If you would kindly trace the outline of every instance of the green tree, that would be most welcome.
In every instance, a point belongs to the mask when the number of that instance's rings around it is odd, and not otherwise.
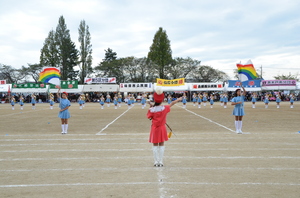
[[[171,79],[184,78],[185,78],[196,69],[200,66],[201,61],[195,60],[189,57],[185,58],[177,57],[174,59],[172,64],[168,71],[169,75]]]
[[[25,73],[20,70],[22,69],[16,69],[9,65],[0,64],[0,79],[2,79],[6,80],[6,83],[20,83],[24,80],[25,76]]]
[[[91,38],[89,30],[89,26],[86,25],[84,20],[83,19],[80,23],[78,30],[79,32],[79,36],[78,40],[80,43],[80,48],[79,52],[80,58],[79,64],[80,70],[80,82],[83,83],[84,83],[84,78],[86,77],[93,72],[92,65],[92,49]]]
[[[153,42],[148,53],[148,58],[154,66],[154,67],[157,71],[159,75],[159,77],[164,79],[167,78],[167,72],[172,62],[172,52],[170,44],[170,41],[166,32],[161,26],[154,36]]]
[[[229,77],[225,72],[215,69],[210,66],[201,66],[196,69],[195,69],[191,75],[191,78],[196,82],[217,82],[224,81],[229,79]]]
[[[298,78],[299,74],[300,73],[297,73],[293,75],[290,73],[288,74],[290,75],[283,75],[285,74],[274,76],[273,77],[277,80],[295,80],[299,81],[299,76]]]
[[[59,67],[60,63],[60,60],[58,54],[58,46],[55,39],[55,31],[53,30],[52,29],[49,33],[47,38],[45,39],[43,48],[41,50],[40,61],[40,65],[42,66]]]
[[[28,78],[32,79],[37,83],[39,79],[39,75],[42,70],[43,66],[39,64],[28,64],[28,67],[21,66],[23,67],[19,71],[25,75],[25,80],[26,82]]]
[[[69,31],[67,28],[64,17],[62,16],[59,18],[59,22],[56,29],[55,35],[55,39],[58,46],[58,53],[60,61],[61,69],[61,79],[66,81],[69,77],[71,80],[76,78],[78,74],[78,71],[74,71],[74,67],[77,65],[78,57],[78,52],[76,48],[75,43],[71,41],[71,39]]]
[[[105,51],[105,59],[104,57],[103,62],[109,62],[113,61],[117,59],[117,53],[115,52],[113,52],[113,50],[109,48],[106,50]]]

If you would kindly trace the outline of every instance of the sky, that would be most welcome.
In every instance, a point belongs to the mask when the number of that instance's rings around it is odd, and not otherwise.
[[[272,79],[278,75],[300,74],[300,0],[294,0],[203,0],[60,0],[0,0],[0,63],[17,68],[30,64],[39,63],[40,51],[49,32],[56,29],[59,17],[63,15],[73,41],[79,50],[78,35],[78,28],[81,20],[84,20],[89,27],[93,49],[93,66],[97,66],[105,56],[105,49],[110,48],[117,53],[117,58],[132,56],[139,58],[146,57],[156,32],[161,26],[166,32],[171,43],[172,57],[189,57],[201,61],[201,65],[207,65],[225,72],[233,79],[233,72],[238,62],[246,63],[250,58],[256,69],[262,68],[263,79]]]

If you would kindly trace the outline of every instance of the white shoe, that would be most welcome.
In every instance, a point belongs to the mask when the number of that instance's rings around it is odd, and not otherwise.
[[[63,132],[62,130],[61,134],[65,134],[64,130]]]
[[[240,134],[244,133],[240,130],[235,132],[238,134]]]

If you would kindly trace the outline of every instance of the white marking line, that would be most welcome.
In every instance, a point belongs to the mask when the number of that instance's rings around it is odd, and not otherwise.
[[[33,113],[38,111],[47,110],[48,110],[48,107],[47,109],[43,108],[44,109],[37,109],[30,111],[26,111],[22,110],[21,109],[19,113],[6,114],[0,115],[0,117],[3,116],[4,116],[19,115],[27,113]],[[18,119],[20,118],[22,117],[18,117]],[[16,111],[15,109],[14,111]],[[50,110],[50,107],[49,109]]]
[[[58,161],[67,160],[99,160],[108,159],[112,160],[127,159],[146,159],[153,158],[150,156],[133,156],[135,157],[129,156],[121,156],[119,157],[76,157],[70,158],[66,157],[50,158],[16,158],[4,159],[0,159],[0,161],[41,161],[60,160]],[[166,159],[213,159],[226,159],[230,160],[241,159],[262,159],[266,160],[271,159],[288,159],[299,160],[300,158],[300,157],[290,156],[263,156],[225,156],[221,157],[217,156],[204,156],[200,157],[190,156],[169,156],[171,157],[166,157]]]
[[[147,151],[151,149],[142,149],[144,148],[136,149],[127,149],[123,148],[121,149],[67,149],[47,150],[14,150],[0,151],[0,153],[20,153],[39,152],[102,152],[115,151],[119,152],[138,151]],[[300,151],[300,149],[298,148],[269,148],[271,149],[263,148],[252,148],[252,147],[247,149],[243,148],[243,151],[249,150],[254,151]],[[172,151],[179,151],[177,150],[184,151],[234,151],[237,149],[225,148],[218,148],[206,149],[208,148],[200,149],[181,149],[173,148],[175,149],[170,148],[167,150]]]
[[[159,192],[159,197],[162,198],[167,197],[171,197],[167,195],[167,191],[166,190],[163,186],[163,182],[165,181],[166,177],[163,172],[164,170],[162,168],[158,168],[157,173],[158,182],[159,182],[158,184],[159,188],[158,186]]]
[[[84,183],[56,184],[26,184],[6,185],[0,185],[0,188],[4,188],[29,187],[44,187],[63,186],[115,186],[134,185],[157,185],[157,182],[130,182],[128,183]],[[299,186],[300,184],[300,183],[261,183],[257,182],[255,183],[251,182],[237,183],[217,183],[197,182],[163,182],[164,184],[175,185],[248,185],[246,186],[253,185],[264,185],[291,186]]]
[[[102,132],[117,120],[131,109],[133,107],[129,108],[120,115],[118,117],[108,124],[97,133],[95,134],[97,135],[101,135]]]
[[[126,142],[122,143],[108,142],[101,142],[97,143],[45,143],[25,144],[0,144],[0,147],[4,147],[21,146],[53,146],[74,145],[72,146],[79,145],[123,145],[145,145],[145,143],[138,143],[134,142],[130,143]],[[232,142],[188,142],[189,145],[221,145],[221,144],[225,145],[232,144]],[[275,145],[280,146],[278,145],[293,146],[299,146],[299,143],[295,143],[275,142],[255,142],[257,143],[252,143],[254,144]],[[181,143],[176,142],[172,142],[172,145],[181,145],[184,143],[180,142]],[[245,142],[237,142],[240,144],[245,144]],[[108,138],[106,141],[109,140]]]
[[[240,168],[234,167],[201,167],[197,168],[193,167],[166,167],[162,168],[168,171],[176,171],[174,172],[183,171],[191,171],[204,170],[229,171],[263,171],[267,170],[276,171],[299,171],[300,169],[300,168],[273,168],[267,167],[269,168],[261,167],[252,167],[254,168],[248,167],[238,167]],[[153,170],[153,167],[132,168],[123,168],[119,167],[113,168],[114,167],[110,167],[108,168],[80,168],[50,169],[0,169],[0,172],[46,172],[53,171],[51,172],[72,171],[124,171],[122,172],[134,171],[132,172],[138,171]],[[164,177],[158,177],[161,178],[166,178]]]
[[[191,113],[199,117],[201,117],[201,118],[213,123],[230,131],[235,133],[237,132],[229,128],[214,121],[212,121],[212,120],[198,114],[192,111],[182,107],[180,107]],[[250,134],[248,133],[242,133],[245,134]]]

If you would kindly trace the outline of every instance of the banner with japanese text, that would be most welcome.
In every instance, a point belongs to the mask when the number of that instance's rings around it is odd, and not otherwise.
[[[100,77],[96,78],[85,78],[84,83],[91,84],[103,84],[112,83],[116,83],[116,77],[111,77],[103,78]]]
[[[181,86],[185,85],[185,78],[181,78],[177,79],[169,80],[157,78],[157,82],[156,86]]]
[[[65,81],[61,81],[60,84],[61,82],[61,89],[78,89],[78,81],[76,80],[69,80]],[[50,89],[57,89],[58,87],[57,85],[51,84],[50,85]]]
[[[246,81],[242,82],[243,87],[248,88],[252,88],[261,87],[261,80],[248,80],[250,81]],[[228,80],[228,87],[239,88],[241,85],[241,81],[237,80]]]
[[[20,89],[33,88],[46,88],[46,84],[44,83],[27,83],[19,84],[13,83],[12,85],[12,89],[16,88]]]

